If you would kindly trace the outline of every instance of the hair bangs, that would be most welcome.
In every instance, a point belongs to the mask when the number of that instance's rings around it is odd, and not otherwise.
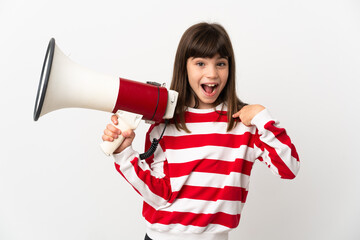
[[[207,29],[207,31],[201,32],[195,36],[192,42],[188,47],[186,55],[187,58],[192,57],[213,58],[217,53],[222,57],[227,58],[231,58],[230,50],[226,47],[229,45],[226,40],[219,32],[214,29]]]

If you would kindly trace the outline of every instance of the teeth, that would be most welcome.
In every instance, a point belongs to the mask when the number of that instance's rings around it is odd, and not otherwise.
[[[215,84],[204,84],[210,87],[215,87],[217,85]]]

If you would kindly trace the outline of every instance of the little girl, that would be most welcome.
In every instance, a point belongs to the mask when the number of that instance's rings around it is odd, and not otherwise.
[[[235,87],[235,63],[233,49],[228,35],[223,27],[217,24],[199,23],[188,28],[181,39],[176,54],[171,89],[179,93],[174,119],[169,123],[154,154],[145,160],[140,160],[139,153],[132,149],[131,144],[135,136],[134,131],[122,132],[109,123],[102,137],[103,141],[111,141],[122,134],[126,139],[114,153],[115,165],[117,170],[135,189],[144,198],[143,215],[147,224],[147,234],[145,239],[162,240],[226,240],[230,230],[238,226],[242,209],[247,199],[251,170],[256,159],[264,163],[276,174],[283,179],[294,179],[299,169],[299,159],[295,148],[285,130],[278,127],[278,123],[262,105],[246,105],[237,98]],[[145,148],[148,149],[153,138],[159,138],[164,128],[165,123],[151,125],[146,137]],[[111,121],[116,125],[118,120],[114,114]]]

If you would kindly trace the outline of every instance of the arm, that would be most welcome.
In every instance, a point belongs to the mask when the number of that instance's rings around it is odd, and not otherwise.
[[[125,138],[124,143],[125,145],[119,147],[113,156],[115,160],[115,166],[117,170],[133,187],[144,199],[149,204],[156,208],[166,204],[171,194],[170,179],[166,174],[167,162],[165,159],[164,154],[160,146],[156,150],[154,154],[151,158],[144,160],[140,160],[139,153],[134,150],[131,145],[134,134],[128,134],[124,133]],[[152,126],[147,134],[145,148],[147,149],[151,144],[150,140],[154,137],[158,138],[156,129],[153,130],[154,126]],[[112,136],[116,139],[116,134]]]
[[[272,171],[274,173],[284,179],[294,179],[298,172],[300,164],[298,155],[294,145],[292,143],[284,128],[278,128],[278,121],[274,120],[267,109],[266,109],[260,105],[248,105],[242,109],[239,113],[240,118],[245,125],[254,125],[257,129],[253,139],[255,155],[255,158],[266,164]]]

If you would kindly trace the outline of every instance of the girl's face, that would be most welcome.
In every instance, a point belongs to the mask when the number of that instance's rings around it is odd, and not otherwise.
[[[214,103],[218,97],[225,86],[228,78],[229,71],[228,60],[225,58],[223,58],[218,54],[211,58],[196,58],[190,57],[187,61],[187,70],[189,83],[192,89],[197,96],[199,100],[199,109],[206,109],[214,107]],[[195,106],[195,99],[191,99],[191,106]]]

